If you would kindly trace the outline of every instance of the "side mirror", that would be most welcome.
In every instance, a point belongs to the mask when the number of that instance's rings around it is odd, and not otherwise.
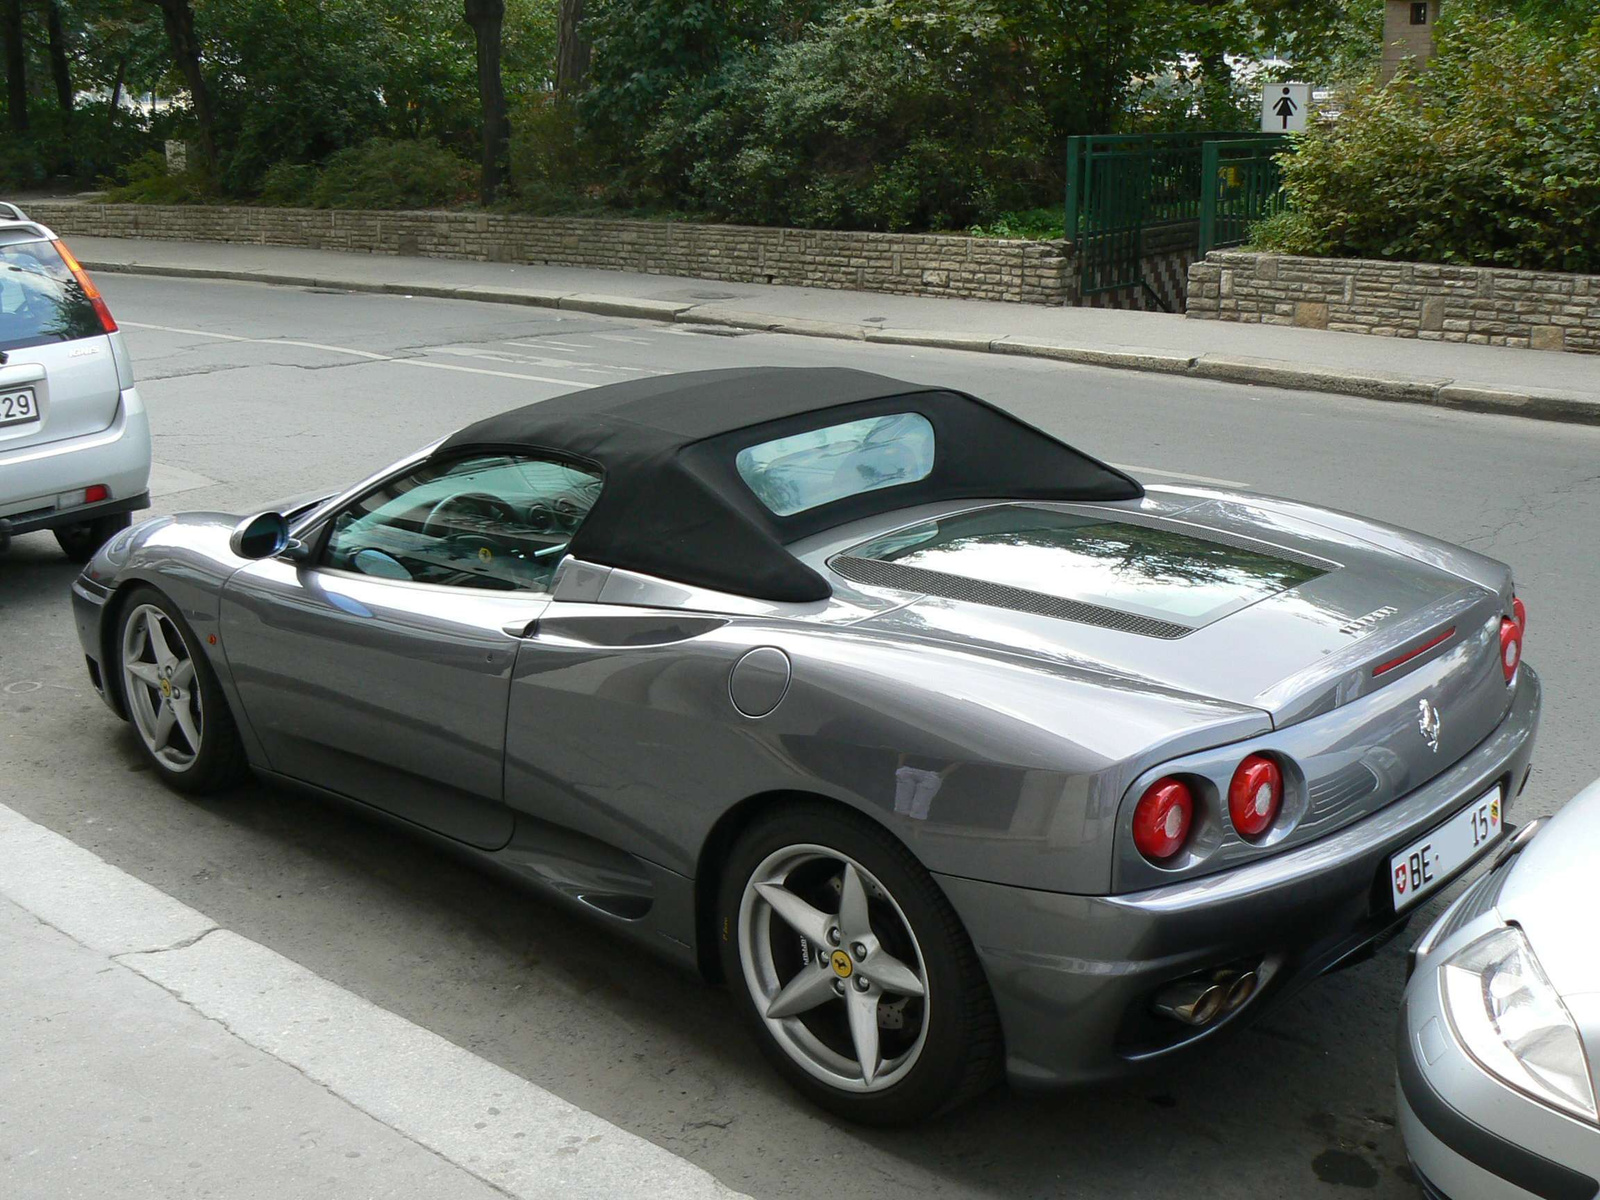
[[[236,526],[230,538],[229,545],[233,553],[239,557],[251,560],[265,559],[278,555],[290,546],[291,541],[287,522],[283,515],[276,512],[266,512],[247,518]]]

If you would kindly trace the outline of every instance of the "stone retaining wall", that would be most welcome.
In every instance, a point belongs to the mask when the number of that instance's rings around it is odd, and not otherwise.
[[[1186,315],[1193,318],[1299,326],[1392,337],[1600,353],[1600,276],[1362,260],[1323,259],[1216,250],[1190,268]]]
[[[36,202],[28,206],[29,215],[68,235],[260,244],[484,261],[553,265],[723,280],[1060,305],[1076,302],[1077,276],[1069,244],[930,235],[819,231],[670,222],[527,217],[484,213],[340,211],[254,207],[113,205]]]

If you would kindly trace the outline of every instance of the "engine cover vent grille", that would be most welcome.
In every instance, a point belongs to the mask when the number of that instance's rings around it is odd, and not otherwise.
[[[1194,631],[1187,626],[1008,585],[995,584],[922,568],[850,555],[838,555],[828,565],[840,575],[857,583],[1036,614],[1156,638],[1176,640]]]

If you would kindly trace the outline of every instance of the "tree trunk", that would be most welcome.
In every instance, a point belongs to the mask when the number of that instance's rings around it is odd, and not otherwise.
[[[194,12],[190,0],[154,0],[161,10],[168,41],[176,64],[189,90],[198,126],[202,155],[209,170],[214,176],[217,166],[217,155],[214,137],[213,117],[201,65],[201,46],[195,27]]]
[[[488,205],[493,203],[505,182],[509,171],[510,124],[501,71],[502,33],[505,10],[504,0],[465,0],[465,18],[475,33],[479,91],[483,121],[483,143],[480,194],[482,203]]]
[[[1200,77],[1201,103],[1206,129],[1229,129],[1235,122],[1232,88],[1232,71],[1221,48],[1202,50],[1197,56]]]
[[[52,74],[59,107],[69,124],[74,105],[74,91],[71,79],[70,65],[62,16],[60,0],[49,0],[47,18],[48,42]]]
[[[119,61],[116,75],[110,95],[110,102],[108,106],[107,132],[109,136],[115,128],[117,113],[126,79],[128,64],[128,58],[125,54]]]
[[[23,37],[23,23],[22,0],[0,0],[0,37],[4,41],[9,127],[14,134],[26,134],[29,128],[27,96],[25,47]]]
[[[591,45],[583,30],[585,0],[560,0],[558,20],[558,45],[556,83],[558,93],[564,97],[573,96],[582,90],[588,72],[591,55]]]

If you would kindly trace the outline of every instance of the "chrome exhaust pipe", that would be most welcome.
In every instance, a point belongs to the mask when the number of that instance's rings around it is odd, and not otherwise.
[[[1255,971],[1251,970],[1243,973],[1233,980],[1228,989],[1224,1004],[1225,1011],[1229,1013],[1237,1010],[1250,1000],[1255,993],[1259,980]]]
[[[1171,984],[1156,995],[1152,1005],[1155,1012],[1188,1025],[1197,1027],[1209,1024],[1222,1014],[1229,992],[1229,987],[1212,981],[1190,979]]]

